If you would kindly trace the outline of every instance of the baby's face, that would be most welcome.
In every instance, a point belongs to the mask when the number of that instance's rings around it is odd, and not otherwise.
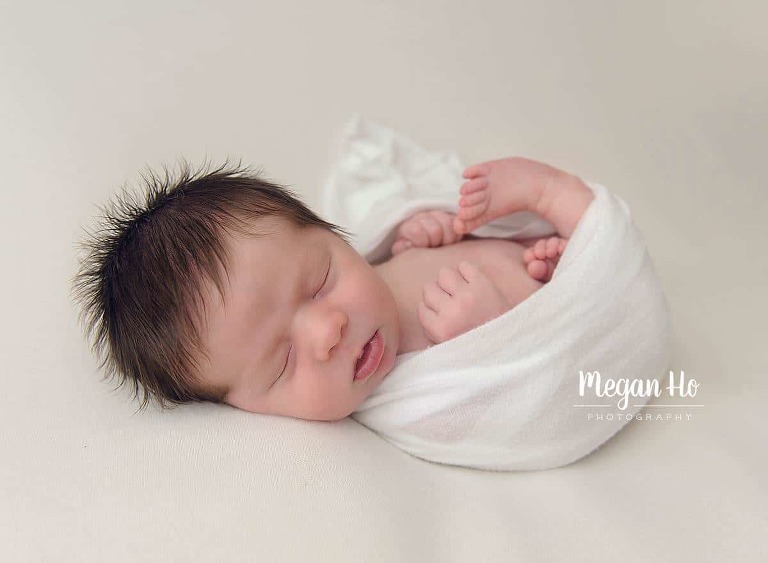
[[[367,398],[393,366],[399,343],[398,316],[394,298],[388,286],[359,254],[335,234],[319,228],[298,229],[285,220],[269,218],[259,222],[260,230],[275,233],[262,237],[232,237],[229,242],[229,276],[224,276],[224,300],[210,283],[206,301],[206,325],[203,329],[203,343],[208,351],[208,361],[203,364],[203,382],[230,389],[224,400],[229,404],[248,411],[316,420],[337,420],[349,415]],[[364,378],[355,378],[358,358],[365,347],[369,370],[374,364],[383,343],[383,349],[378,367]]]

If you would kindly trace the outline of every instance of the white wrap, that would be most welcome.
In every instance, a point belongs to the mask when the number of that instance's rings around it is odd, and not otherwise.
[[[434,462],[493,470],[532,470],[562,466],[583,457],[610,438],[647,402],[647,398],[630,398],[627,410],[617,409],[618,397],[597,398],[591,388],[584,397],[579,395],[580,371],[599,371],[604,379],[662,379],[668,363],[670,332],[668,306],[639,232],[634,228],[627,205],[600,185],[589,184],[596,197],[580,221],[550,282],[511,311],[454,339],[428,349],[399,356],[392,371],[352,417],[408,453]],[[322,216],[355,234],[355,247],[371,263],[387,258],[395,225],[419,209],[456,210],[462,167],[456,155],[427,152],[393,131],[355,117],[343,131],[324,194]],[[552,233],[551,225],[529,214],[517,214],[474,231],[478,236],[527,237]],[[611,407],[576,407],[585,404]]]

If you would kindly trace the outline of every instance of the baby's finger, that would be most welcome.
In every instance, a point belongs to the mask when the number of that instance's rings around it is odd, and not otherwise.
[[[461,219],[458,216],[453,219],[453,230],[456,235],[462,237],[467,231],[466,223]]]
[[[419,220],[411,220],[401,226],[397,236],[410,240],[415,247],[428,247],[430,244],[429,236],[421,221]]]
[[[465,260],[459,263],[458,267],[458,271],[467,283],[472,283],[487,278],[478,267],[473,263]]]
[[[447,293],[441,288],[440,288],[436,282],[431,282],[426,284],[425,284],[422,290],[422,300],[428,308],[436,312],[440,311],[445,302],[449,297]]]
[[[442,228],[442,245],[450,245],[462,239],[463,235],[454,232],[453,223],[455,215],[438,211],[433,214]]]
[[[437,281],[440,288],[441,288],[450,296],[454,295],[461,284],[466,284],[465,280],[456,268],[442,267],[438,274]]]
[[[443,241],[443,228],[439,220],[434,215],[430,214],[425,216],[421,219],[422,225],[426,232],[428,237],[430,247],[436,247],[441,245]]]
[[[408,249],[412,247],[411,241],[404,239],[399,239],[392,245],[391,254],[395,255]]]

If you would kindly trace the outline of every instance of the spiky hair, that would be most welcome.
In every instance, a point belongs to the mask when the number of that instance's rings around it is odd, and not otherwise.
[[[317,216],[288,188],[262,179],[257,172],[227,162],[216,169],[206,165],[196,170],[184,161],[175,175],[165,167],[162,173],[147,172],[141,175],[144,195],[137,195],[125,188],[101,209],[97,226],[86,234],[81,246],[85,254],[73,282],[73,295],[80,308],[81,323],[107,379],[117,379],[117,388],[130,383],[142,410],[153,397],[160,406],[203,401],[222,402],[227,390],[214,388],[200,381],[200,361],[206,355],[200,332],[204,311],[203,287],[206,279],[214,283],[222,295],[228,260],[226,237],[235,233],[253,235],[254,221],[266,217],[282,217],[300,228],[314,226],[327,229],[349,243],[349,233]]]

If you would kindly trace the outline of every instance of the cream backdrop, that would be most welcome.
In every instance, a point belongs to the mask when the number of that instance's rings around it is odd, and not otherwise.
[[[763,2],[670,1],[627,2],[413,1],[327,0],[323,2],[2,2],[0,6],[0,87],[2,374],[0,413],[0,561],[507,561],[572,560],[759,561],[768,559],[766,388],[766,280],[768,276],[765,173],[768,124],[768,10]],[[76,266],[76,242],[100,205],[124,183],[134,184],[140,170],[186,157],[194,162],[240,157],[317,203],[333,133],[355,112],[406,134],[430,150],[455,150],[466,163],[513,153],[541,159],[608,186],[630,203],[672,305],[675,338],[672,369],[699,380],[701,407],[685,422],[634,422],[599,452],[569,467],[541,473],[491,473],[435,465],[407,456],[349,419],[332,424],[263,417],[212,405],[138,413],[128,394],[102,383],[79,329],[68,291]]]

